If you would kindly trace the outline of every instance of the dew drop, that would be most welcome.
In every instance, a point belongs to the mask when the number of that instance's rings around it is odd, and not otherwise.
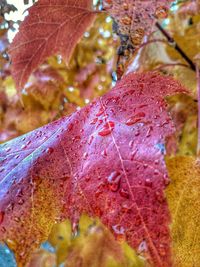
[[[149,187],[152,187],[152,183],[151,179],[147,178],[146,180],[145,178],[145,185]]]
[[[86,160],[88,157],[88,153],[86,151],[83,155],[83,159]]]
[[[136,137],[140,135],[140,132],[138,131],[136,131],[135,134]]]
[[[106,150],[103,150],[101,153],[101,154],[103,157],[107,157],[107,153]]]
[[[146,241],[142,241],[138,247],[138,253],[142,253],[147,251],[147,245]]]
[[[154,170],[154,175],[158,175],[159,174],[159,170],[157,169]]]
[[[112,228],[116,236],[118,241],[120,241],[120,242],[125,240],[125,230],[121,225],[117,224],[117,225],[112,226]]]
[[[77,222],[73,222],[72,227],[72,237],[75,238],[79,235],[79,224]]]
[[[85,182],[89,182],[91,178],[89,175],[86,175],[85,180],[87,181]]]
[[[27,147],[27,145],[25,144],[21,146],[21,149],[26,149]]]
[[[94,140],[94,137],[92,136],[90,136],[88,140],[88,144],[91,145],[93,140]]]
[[[106,136],[110,134],[111,134],[111,133],[113,130],[115,126],[114,122],[113,122],[110,121],[106,123],[103,127],[98,134],[101,136]]]
[[[139,113],[138,113],[135,115],[131,117],[126,121],[126,125],[129,126],[130,126],[140,121],[141,121],[141,119],[145,117],[145,113],[141,112]]]
[[[3,223],[5,213],[2,211],[0,211],[0,224],[2,224],[2,221]]]
[[[123,197],[128,199],[129,197],[129,192],[126,190],[122,188],[121,190],[120,188],[119,194]]]
[[[31,145],[31,140],[30,140],[26,143],[27,147],[30,143]]]
[[[21,198],[18,202],[19,205],[23,205],[24,204],[24,200],[22,199]]]
[[[92,125],[96,124],[96,123],[98,120],[98,118],[94,118],[90,123]]]
[[[5,227],[2,227],[1,230],[2,233],[5,233],[6,231]]]
[[[133,148],[134,142],[132,139],[129,143],[129,147],[132,148]]]
[[[104,110],[102,106],[96,114],[96,116],[101,116],[104,112]]]
[[[109,189],[114,192],[118,191],[120,185],[121,175],[119,172],[115,171],[113,172],[109,175],[109,176],[107,180],[108,180]]]
[[[72,122],[70,125],[69,123],[68,130],[69,132],[72,131],[74,126]]]
[[[52,154],[54,151],[54,149],[50,147],[46,149],[46,151],[48,154]]]
[[[20,222],[20,218],[18,217],[14,217],[14,221],[18,223]]]
[[[151,135],[152,130],[153,132],[153,127],[151,125],[147,131],[146,136],[146,137],[150,137]]]
[[[144,169],[145,169],[149,166],[146,164],[143,165]]]
[[[138,150],[135,150],[131,152],[131,160],[133,161],[136,155],[137,151]]]
[[[122,207],[122,211],[125,212],[126,212],[130,211],[132,207],[129,205],[131,204],[126,202],[121,204],[123,205],[120,207]]]
[[[161,154],[165,154],[166,153],[165,146],[164,144],[160,143],[156,144],[155,147],[159,149],[161,153]]]

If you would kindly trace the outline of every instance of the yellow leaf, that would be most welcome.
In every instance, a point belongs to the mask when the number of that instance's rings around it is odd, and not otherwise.
[[[175,267],[196,267],[200,266],[200,226],[199,222],[200,216],[200,160],[193,157],[188,157],[179,156],[177,157],[171,158],[166,161],[169,173],[172,180],[167,190],[167,195],[170,209],[172,217],[172,225],[171,232],[172,230],[173,248],[175,256]]]
[[[48,240],[49,242],[55,249],[57,265],[63,264],[63,266],[77,267],[81,261],[81,267],[144,267],[145,261],[143,258],[139,257],[134,250],[124,242],[120,243],[116,241],[111,233],[97,220],[92,219],[83,214],[79,222],[79,228],[78,235],[72,238],[71,233],[71,225],[68,220],[59,224],[54,225]]]

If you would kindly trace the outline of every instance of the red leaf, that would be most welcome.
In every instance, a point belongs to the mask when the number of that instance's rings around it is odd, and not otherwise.
[[[55,54],[61,54],[65,61],[68,63],[76,44],[79,40],[88,26],[89,28],[95,17],[95,13],[91,10],[92,0],[40,0],[29,9],[29,14],[20,26],[19,32],[14,39],[10,49],[10,53],[12,61],[12,72],[18,89],[22,88],[26,82],[32,71],[48,57]]]
[[[170,221],[168,208],[163,191],[169,181],[163,157],[165,138],[173,133],[174,129],[173,124],[166,110],[166,104],[162,97],[183,91],[183,88],[175,81],[170,78],[160,76],[154,73],[130,74],[117,84],[115,88],[80,111],[9,142],[1,146],[0,155],[1,162],[0,175],[0,210],[3,215],[0,226],[2,240],[10,239],[15,241],[15,252],[25,253],[17,256],[22,262],[27,254],[45,238],[50,227],[53,222],[69,217],[73,223],[73,229],[77,229],[77,224],[80,214],[84,212],[92,216],[99,216],[103,223],[109,227],[119,240],[126,239],[131,246],[141,253],[145,254],[151,263],[158,267],[171,266],[170,247],[170,237],[168,225]],[[131,119],[133,123],[128,123]]]

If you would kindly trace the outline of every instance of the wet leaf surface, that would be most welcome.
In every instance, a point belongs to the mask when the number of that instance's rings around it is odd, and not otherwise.
[[[165,149],[165,138],[174,132],[173,124],[166,108],[165,96],[185,91],[178,83],[169,78],[151,72],[144,74],[131,74],[125,77],[115,88],[105,95],[79,111],[9,142],[1,145],[0,160],[0,214],[1,221],[0,225],[1,237],[15,251],[18,261],[23,265],[29,257],[33,249],[46,239],[54,222],[69,218],[72,222],[72,230],[76,234],[79,217],[84,212],[93,217],[99,217],[104,224],[112,231],[118,240],[127,240],[129,244],[156,266],[171,266],[170,237],[168,225],[170,221],[168,208],[163,190],[169,182],[163,156]]]

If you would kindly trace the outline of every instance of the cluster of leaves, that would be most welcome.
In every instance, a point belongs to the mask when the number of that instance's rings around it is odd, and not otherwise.
[[[29,14],[21,24],[19,31],[10,46],[7,37],[11,26],[4,27],[0,33],[2,43],[0,92],[0,142],[11,140],[0,145],[0,240],[8,245],[14,253],[19,266],[51,266],[58,265],[77,267],[91,266],[95,267],[148,266],[164,267],[174,266],[181,267],[198,266],[200,261],[198,220],[199,216],[199,160],[196,156],[198,110],[196,92],[197,84],[194,69],[191,65],[194,61],[198,70],[199,48],[199,1],[173,1],[104,0],[102,13],[92,6],[92,0],[39,0],[29,10]],[[166,19],[170,2],[172,7],[167,19],[163,21],[165,38],[155,27],[162,19]],[[1,9],[2,23],[7,23],[4,15],[12,9],[4,0]],[[116,64],[119,77],[123,76],[111,90]],[[43,248],[36,250],[44,240],[48,240],[49,252]],[[93,218],[99,218],[101,223],[82,217],[83,212]],[[175,41],[187,52],[187,56],[177,48]],[[114,30],[118,37],[112,33],[110,16],[112,16]],[[11,60],[11,78],[7,50],[8,48]],[[167,29],[174,38],[168,36]],[[186,62],[188,55],[191,61]]]

